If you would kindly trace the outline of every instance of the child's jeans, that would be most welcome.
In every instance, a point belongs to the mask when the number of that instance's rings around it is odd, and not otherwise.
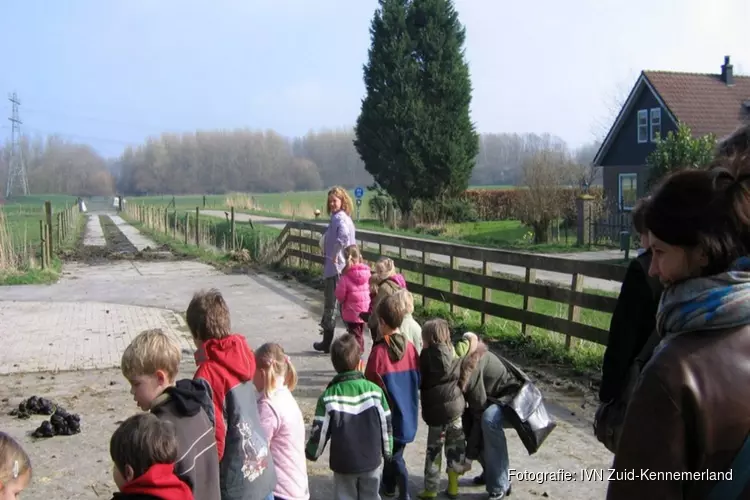
[[[446,426],[428,426],[427,448],[425,457],[424,476],[424,490],[431,492],[438,492],[440,485],[440,479],[442,464],[443,447],[445,447],[445,452],[447,465],[446,469],[453,467],[454,463],[462,463],[465,457],[466,443],[462,423],[463,418],[459,417]]]
[[[346,322],[347,332],[355,336],[359,344],[362,353],[364,353],[364,323],[354,323]]]
[[[392,459],[384,464],[381,489],[385,496],[391,496],[398,486],[399,492],[399,500],[405,500],[410,498],[408,489],[409,477],[403,454],[406,443],[399,442],[394,440],[393,447]]]
[[[375,470],[359,474],[346,474],[334,473],[334,499],[339,500],[380,500],[379,492],[379,488],[381,476],[381,469],[380,467]]]

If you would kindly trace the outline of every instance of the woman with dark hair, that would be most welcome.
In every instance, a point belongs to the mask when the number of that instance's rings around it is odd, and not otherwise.
[[[596,413],[594,427],[595,435],[610,451],[615,452],[625,412],[635,378],[640,367],[650,356],[656,343],[655,329],[657,309],[663,288],[658,278],[648,274],[652,259],[648,231],[645,227],[645,214],[650,198],[643,198],[637,202],[631,214],[633,227],[640,240],[640,246],[645,250],[629,263],[611,320],[607,346],[603,357],[602,376],[599,393],[600,405]]]
[[[750,486],[746,487],[741,476],[749,467],[735,461],[746,442],[750,428],[750,239],[750,164],[746,156],[722,159],[710,170],[684,170],[668,176],[653,194],[644,217],[653,255],[649,274],[658,277],[665,287],[657,313],[656,327],[661,340],[642,372],[627,409],[620,441],[616,451],[607,499],[679,499],[732,498],[750,498]],[[727,493],[726,487],[736,487],[735,494]]]

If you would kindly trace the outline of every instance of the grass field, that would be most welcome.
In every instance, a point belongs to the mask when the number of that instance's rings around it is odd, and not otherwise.
[[[438,227],[409,230],[398,229],[392,230],[385,227],[370,213],[368,202],[373,193],[366,190],[359,212],[359,221],[356,212],[353,215],[359,228],[398,234],[408,234],[414,236],[473,245],[547,253],[568,252],[582,249],[575,248],[575,234],[570,230],[567,234],[561,229],[557,238],[548,244],[533,245],[530,229],[517,220],[485,221],[446,224]],[[321,219],[325,220],[326,191],[301,192],[252,194],[162,196],[132,197],[127,200],[132,203],[165,207],[170,205],[174,198],[174,205],[177,210],[192,210],[198,207],[203,208],[205,199],[205,208],[225,210],[234,205],[237,211],[305,220],[314,220],[315,209],[321,210]],[[513,189],[515,186],[478,186],[471,189]],[[354,200],[353,189],[350,194]]]
[[[76,203],[76,197],[64,195],[32,195],[12,198],[0,207],[0,284],[20,284],[50,282],[56,278],[56,270],[59,270],[60,262],[53,257],[53,269],[43,271],[38,268],[41,239],[39,222],[45,219],[44,202],[51,201],[53,215]]]

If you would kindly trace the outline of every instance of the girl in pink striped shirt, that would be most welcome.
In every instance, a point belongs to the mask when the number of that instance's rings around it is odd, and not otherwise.
[[[305,426],[302,413],[291,392],[295,388],[297,381],[296,370],[280,345],[275,343],[266,343],[255,350],[256,368],[254,382],[258,395],[257,403],[261,425],[265,432],[269,443],[277,478],[277,482],[273,492],[274,498],[288,500],[310,500],[310,495],[308,486],[307,463],[304,450],[305,442]]]

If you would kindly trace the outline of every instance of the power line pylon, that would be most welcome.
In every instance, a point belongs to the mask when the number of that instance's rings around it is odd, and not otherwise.
[[[20,191],[20,194],[29,195],[27,176],[20,142],[21,138],[20,126],[22,123],[19,117],[19,107],[20,103],[15,92],[8,97],[12,104],[12,115],[8,119],[12,122],[11,143],[11,152],[5,197],[8,198],[16,191]]]

